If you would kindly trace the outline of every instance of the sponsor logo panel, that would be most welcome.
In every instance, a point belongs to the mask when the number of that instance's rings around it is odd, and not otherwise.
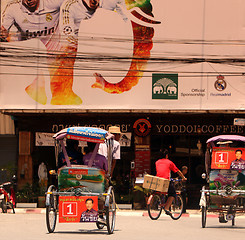
[[[178,74],[152,74],[152,99],[178,99]]]

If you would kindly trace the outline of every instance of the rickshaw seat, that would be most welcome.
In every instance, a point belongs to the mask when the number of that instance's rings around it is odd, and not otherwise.
[[[69,191],[72,189],[79,189],[77,188],[83,189],[84,192],[103,193],[105,192],[105,171],[102,169],[95,168],[93,167],[89,167],[85,165],[73,165],[70,167],[66,167],[68,166],[63,167],[58,170],[58,185],[59,191]]]

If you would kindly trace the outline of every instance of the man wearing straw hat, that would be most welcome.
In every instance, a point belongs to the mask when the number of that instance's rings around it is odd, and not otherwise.
[[[121,134],[120,127],[116,126],[112,126],[110,127],[109,128],[109,132],[114,135],[113,145],[112,156],[111,174],[111,176],[113,176],[113,172],[116,164],[116,161],[120,159],[120,145],[119,140],[121,136]],[[104,155],[107,159],[107,147],[105,143],[101,144],[100,144],[98,152],[99,154]]]

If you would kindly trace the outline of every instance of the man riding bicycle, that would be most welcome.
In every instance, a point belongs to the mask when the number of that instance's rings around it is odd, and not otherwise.
[[[171,180],[170,179],[170,175],[171,171],[178,174],[185,182],[187,179],[183,174],[176,166],[172,161],[168,159],[169,153],[167,149],[161,149],[160,151],[160,155],[161,159],[157,160],[156,163],[156,176],[159,177],[160,177]],[[167,215],[171,215],[171,213],[169,209],[176,195],[176,192],[173,184],[170,181],[168,192],[168,198],[164,207],[165,212]]]

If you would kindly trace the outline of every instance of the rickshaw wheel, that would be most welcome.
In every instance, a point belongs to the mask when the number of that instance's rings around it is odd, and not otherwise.
[[[202,228],[205,228],[206,224],[207,212],[207,207],[202,206],[201,208],[202,212]]]
[[[110,186],[107,193],[108,193],[107,197],[106,198],[105,206],[106,214],[106,220],[107,230],[109,234],[112,234],[114,231],[115,226],[116,210],[116,205],[114,191],[112,186]]]
[[[173,220],[177,220],[181,217],[183,210],[183,200],[180,194],[177,194],[177,195],[174,199],[171,206],[170,205],[171,211],[172,214],[170,215]]]
[[[47,192],[52,192],[52,194],[48,193],[47,195],[47,199],[49,196],[49,199],[46,206],[46,223],[49,234],[50,233],[54,232],[56,224],[57,218],[57,210],[58,212],[57,205],[58,207],[57,201],[57,197],[53,194],[56,190],[56,189],[53,185],[49,187]]]
[[[5,197],[2,199],[1,205],[2,211],[3,213],[7,213],[7,205]]]
[[[161,196],[158,194],[154,194],[154,193],[149,197],[151,198],[149,204],[147,205],[149,217],[153,220],[157,220],[160,216],[162,211],[161,200]]]

